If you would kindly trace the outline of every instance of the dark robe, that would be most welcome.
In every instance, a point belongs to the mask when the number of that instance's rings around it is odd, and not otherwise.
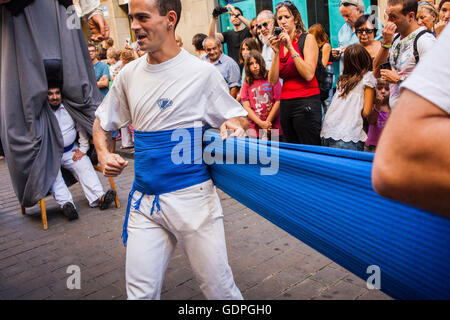
[[[13,0],[14,7],[0,6],[0,134],[9,169],[13,186],[20,203],[26,207],[32,206],[48,194],[60,168],[63,151],[63,138],[57,121],[47,101],[47,81],[44,60],[61,60],[63,81],[62,92],[64,105],[74,120],[91,134],[96,109],[101,102],[102,97],[96,83],[96,78],[83,33],[81,29],[69,30],[66,25],[68,17],[65,7],[57,1],[43,0]]]

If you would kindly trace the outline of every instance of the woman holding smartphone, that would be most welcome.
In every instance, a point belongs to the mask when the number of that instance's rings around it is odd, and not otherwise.
[[[281,77],[283,81],[280,108],[280,120],[284,136],[286,142],[293,143],[315,145],[320,145],[321,119],[322,115],[319,85],[315,75],[319,51],[317,43],[313,35],[307,33],[299,11],[291,1],[283,1],[276,6],[276,13],[275,17],[277,25],[284,30],[277,36],[271,36],[269,40],[274,53],[273,63],[269,73],[269,82],[275,86]],[[304,43],[303,54],[299,48],[299,42]]]

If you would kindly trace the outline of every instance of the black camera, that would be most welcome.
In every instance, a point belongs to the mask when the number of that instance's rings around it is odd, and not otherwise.
[[[215,7],[213,11],[213,17],[216,18],[220,15],[224,13],[227,13],[228,11],[228,9],[224,7],[219,5],[220,6]]]
[[[385,62],[387,63],[384,63],[380,65],[380,69],[386,69],[391,70],[391,66],[390,62]]]
[[[274,36],[278,38],[281,33],[283,30],[281,27],[275,27],[274,30]]]

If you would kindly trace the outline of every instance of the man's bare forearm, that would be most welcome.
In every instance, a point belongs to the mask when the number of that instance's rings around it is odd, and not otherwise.
[[[93,129],[93,138],[95,147],[99,156],[105,154],[109,153],[108,146],[112,138],[112,136],[111,132],[105,131],[101,126],[100,122],[98,118],[96,118],[94,122]]]

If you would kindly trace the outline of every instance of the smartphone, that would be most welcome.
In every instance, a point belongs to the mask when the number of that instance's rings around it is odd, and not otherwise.
[[[391,66],[390,62],[385,62],[387,63],[384,63],[380,65],[380,69],[386,69],[391,70]]]
[[[281,33],[283,30],[281,27],[275,27],[274,30],[274,36],[278,38]]]

